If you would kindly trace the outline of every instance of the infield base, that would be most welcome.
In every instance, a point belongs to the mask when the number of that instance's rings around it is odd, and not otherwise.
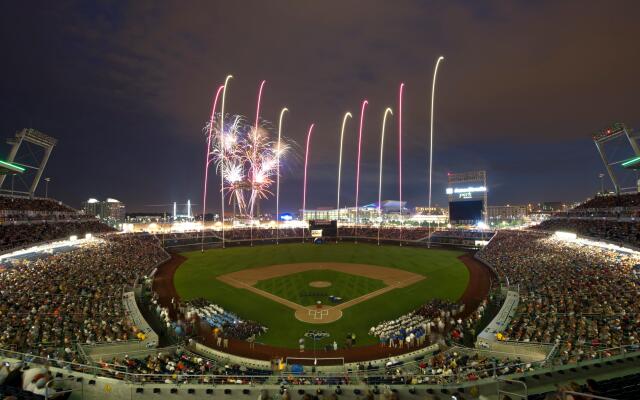
[[[334,322],[342,317],[342,311],[335,307],[321,306],[323,307],[310,306],[308,307],[300,308],[295,311],[295,318],[303,322],[314,324],[325,324]]]

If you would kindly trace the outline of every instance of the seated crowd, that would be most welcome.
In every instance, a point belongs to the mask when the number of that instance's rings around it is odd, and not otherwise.
[[[138,331],[125,313],[122,300],[123,288],[132,283],[165,257],[165,253],[154,241],[137,239],[126,235],[111,235],[101,241],[66,252],[54,254],[32,261],[27,260],[0,272],[0,346],[47,356],[49,348],[72,348],[74,342],[87,343],[122,341],[135,338]]]
[[[599,195],[577,206],[575,209],[601,209],[605,208],[628,207],[640,207],[640,193],[636,193],[632,194],[612,195]]]
[[[429,228],[421,227],[407,227],[382,227],[380,230],[380,238],[386,240],[399,240],[414,241],[424,239],[428,237],[430,231]],[[358,227],[357,229],[353,227],[345,227],[338,230],[341,237],[356,237],[376,239],[378,236],[378,227]]]
[[[95,234],[114,231],[112,228],[96,220],[90,220],[86,221],[63,222],[45,223],[32,223],[10,224],[0,225],[0,250],[16,248],[23,248],[38,243],[47,241],[67,239],[72,235],[76,235],[81,238],[87,233]]]
[[[577,233],[578,235],[604,239],[637,247],[640,247],[640,222],[636,221],[617,221],[594,219],[567,219],[559,218],[547,220],[534,227],[535,229],[547,231],[567,231]]]
[[[7,210],[19,212],[29,211],[50,212],[57,212],[76,213],[76,210],[52,199],[41,199],[35,198],[33,199],[22,197],[0,196],[0,210]]]
[[[424,359],[404,364],[390,362],[385,369],[384,373],[368,376],[365,380],[370,384],[435,384],[458,383],[489,378],[495,375],[505,375],[532,370],[534,365],[525,363],[518,358],[499,357],[489,356],[464,348],[455,347],[445,351],[440,351]],[[372,372],[369,367],[366,372]]]
[[[140,375],[163,375],[163,383],[208,383],[225,384],[248,383],[247,376],[262,376],[270,374],[270,371],[257,370],[238,365],[222,365],[214,361],[186,351],[178,351],[174,353],[163,352],[151,354],[141,358],[136,358],[126,355],[99,362],[100,367],[110,370],[115,377],[122,378],[122,372]],[[141,376],[141,382],[149,381],[155,378],[149,376]],[[217,375],[216,380],[210,375]]]
[[[637,348],[640,344],[640,304],[637,300],[640,293],[640,284],[631,271],[640,263],[639,256],[559,240],[546,233],[531,231],[500,231],[478,255],[494,268],[503,281],[520,290],[520,301],[516,316],[502,332],[504,339],[528,342],[557,343],[559,347],[560,357],[564,362],[574,362],[597,356],[599,349],[626,346]]]

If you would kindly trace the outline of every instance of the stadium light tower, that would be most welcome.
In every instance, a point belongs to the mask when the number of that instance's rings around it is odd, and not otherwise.
[[[12,184],[11,193],[14,194],[13,180],[16,172],[21,174],[20,181],[23,185],[14,192],[19,194],[34,197],[37,187],[42,176],[52,151],[58,140],[35,129],[25,129],[16,133],[14,137],[6,141],[12,147],[6,160],[2,167],[13,166]],[[5,193],[9,190],[1,188],[6,178],[6,174],[0,174],[0,191]],[[42,149],[42,156],[38,158],[32,146]],[[29,164],[21,162],[15,162],[16,158],[30,160]],[[28,177],[32,177],[30,184],[24,179]],[[14,169],[17,166],[19,170]],[[26,148],[26,150],[19,151]]]
[[[431,213],[432,185],[432,175],[433,153],[433,136],[434,114],[434,108],[435,92],[437,73],[440,63],[444,60],[444,56],[440,56],[437,60],[435,65],[432,83],[431,101],[430,116],[430,135],[429,158],[429,179],[428,202],[428,212]],[[428,223],[429,230],[428,237],[428,248],[430,248],[431,240],[431,220]]]

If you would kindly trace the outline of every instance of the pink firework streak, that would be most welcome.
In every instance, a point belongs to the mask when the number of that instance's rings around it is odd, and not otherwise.
[[[308,159],[310,147],[310,143],[313,127],[314,129],[314,124],[311,124],[308,132],[306,144],[305,161],[304,173],[303,188],[303,204],[302,208],[303,214],[304,219],[304,212],[306,209],[306,197],[307,181],[307,177]]]
[[[359,128],[358,145],[357,161],[356,182],[356,225],[357,227],[358,219],[359,186],[360,174],[361,147],[362,141],[362,135],[364,118],[364,114],[367,103],[368,105],[368,100],[364,100],[361,107],[360,122]]]
[[[211,154],[211,142],[212,132],[215,115],[215,111],[217,107],[217,103],[220,95],[225,85],[220,85],[215,95],[211,114],[209,127],[208,130],[207,145],[205,161],[205,173],[203,195],[203,233],[204,231],[204,217],[206,213],[207,184],[208,182],[208,173],[209,165],[212,160],[210,156]]]
[[[398,120],[399,121],[398,126],[398,132],[399,154],[399,190],[400,214],[400,218],[402,218],[402,99],[403,93],[404,83],[400,83],[399,95]]]

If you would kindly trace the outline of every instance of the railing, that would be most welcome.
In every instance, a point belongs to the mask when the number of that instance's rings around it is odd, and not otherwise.
[[[179,384],[262,384],[266,385],[351,384],[379,385],[384,384],[426,384],[445,385],[472,382],[477,385],[488,382],[495,382],[497,376],[527,376],[544,372],[570,368],[571,365],[548,367],[545,361],[530,363],[503,362],[499,363],[489,362],[482,367],[468,366],[450,374],[443,369],[441,373],[428,374],[414,368],[414,373],[408,372],[400,376],[393,374],[396,368],[406,369],[414,364],[394,365],[390,369],[344,371],[333,373],[322,372],[296,375],[287,370],[277,375],[266,371],[262,374],[245,374],[232,371],[225,374],[182,374],[176,371],[172,374],[137,374],[123,371],[119,368],[100,368],[94,365],[87,365],[44,358],[0,349],[0,354],[6,357],[82,373],[118,379],[133,384],[166,383]]]

